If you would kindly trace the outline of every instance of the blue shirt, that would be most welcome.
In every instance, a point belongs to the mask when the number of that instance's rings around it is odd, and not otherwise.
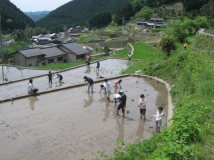
[[[57,74],[57,76],[61,78],[63,76],[61,74]]]
[[[95,82],[90,78],[88,76],[86,80],[85,81],[86,83],[86,81],[91,85]]]

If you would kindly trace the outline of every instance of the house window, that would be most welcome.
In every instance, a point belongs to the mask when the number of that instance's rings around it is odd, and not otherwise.
[[[29,66],[30,67],[33,65],[30,63]]]
[[[63,57],[57,57],[57,61],[63,61]]]
[[[85,57],[84,53],[83,55],[79,55],[78,54],[77,59],[81,59],[85,58]]]
[[[52,59],[48,59],[48,64],[53,63],[54,63],[54,58]]]

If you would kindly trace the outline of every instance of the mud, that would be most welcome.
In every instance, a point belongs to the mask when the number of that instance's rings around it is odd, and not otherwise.
[[[127,109],[131,112],[124,118],[116,115],[116,108],[114,103],[106,103],[106,96],[103,91],[99,93],[101,83],[94,85],[94,93],[87,93],[87,86],[64,90],[38,96],[34,96],[18,100],[12,102],[2,103],[0,107],[0,113],[3,118],[0,123],[0,144],[8,144],[4,146],[1,145],[0,156],[7,159],[22,159],[22,157],[33,160],[42,159],[56,160],[84,159],[100,158],[96,151],[101,151],[106,150],[108,155],[112,155],[113,148],[117,147],[115,143],[117,139],[126,141],[124,143],[132,143],[141,141],[143,139],[149,139],[155,130],[155,118],[152,119],[149,117],[155,114],[159,105],[163,105],[165,113],[167,106],[167,92],[165,86],[157,81],[139,77],[127,77],[123,78],[122,89],[127,96]],[[140,119],[139,107],[137,107],[140,94],[144,94],[147,100],[146,121]],[[114,93],[118,93],[119,89],[112,88],[111,95],[112,100]],[[163,120],[163,125],[166,125],[166,116]],[[13,139],[13,134],[20,138]],[[114,85],[114,80],[110,80],[111,84]]]
[[[127,60],[112,59],[113,60],[109,59],[104,61],[100,61],[100,66],[101,64],[100,71],[96,73],[96,63],[92,64],[91,64],[89,68],[85,66],[83,67],[78,68],[74,70],[64,71],[66,72],[61,73],[63,77],[63,78],[62,82],[64,83],[59,84],[59,80],[55,74],[53,77],[53,84],[49,85],[48,81],[48,77],[46,76],[33,79],[33,81],[34,87],[38,88],[40,90],[46,90],[44,89],[59,87],[65,85],[82,83],[83,82],[83,78],[84,76],[88,76],[92,78],[93,79],[97,79],[100,77],[98,76],[107,77],[114,76],[119,74],[121,70],[126,68],[127,66]],[[24,80],[26,81],[21,81],[16,83],[8,84],[0,87],[0,98],[4,98],[13,97],[17,95],[26,94],[28,90],[28,86],[29,80]],[[45,72],[48,74],[48,71]]]

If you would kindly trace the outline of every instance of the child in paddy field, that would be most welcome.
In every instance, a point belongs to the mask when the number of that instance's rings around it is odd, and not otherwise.
[[[115,84],[114,88],[115,86],[116,88],[118,84],[119,84],[121,90],[121,85],[122,79],[120,79],[114,82]]]
[[[94,82],[90,77],[84,76],[84,80],[86,80],[83,82],[86,82],[87,80],[88,84],[88,93],[90,88],[91,88],[93,94],[93,90]],[[85,85],[87,85],[86,83]]]
[[[97,61],[97,65],[96,70],[99,71],[100,65],[100,63],[97,59],[96,63]]]
[[[57,78],[59,78],[59,83],[61,83],[63,78],[63,76],[62,75],[57,73],[56,76],[57,74]]]
[[[141,114],[140,118],[142,119],[142,115],[144,118],[145,121],[146,119],[146,115],[145,117],[146,109],[146,99],[143,93],[142,95],[141,93],[138,105],[139,108],[140,106],[140,116]]]
[[[49,80],[49,84],[52,84],[52,74],[50,70],[48,76]]]
[[[103,90],[105,90],[105,94],[106,92],[106,83],[103,84],[99,86],[102,88],[100,89],[99,93]]]
[[[157,115],[150,116],[152,117],[150,118],[156,117],[156,123],[155,121],[156,127],[156,132],[159,132],[160,134],[160,129],[162,122],[163,113],[162,110],[163,112],[163,107],[161,106],[158,107]]]
[[[38,92],[38,89],[35,88],[33,84],[33,80],[31,79],[29,80],[28,89],[28,93],[30,94],[34,94]]]

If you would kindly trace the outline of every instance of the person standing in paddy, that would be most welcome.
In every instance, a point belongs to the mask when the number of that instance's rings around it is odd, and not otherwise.
[[[146,99],[143,93],[142,95],[141,93],[138,105],[139,108],[140,106],[140,116],[141,120],[143,115],[144,119],[145,121],[146,119],[146,115],[145,117],[146,109]]]
[[[130,62],[131,59],[131,54],[127,54],[127,55],[129,59]]]
[[[119,91],[120,99],[119,97],[120,104],[118,106],[117,111],[117,115],[119,115],[119,110],[122,109],[123,117],[124,118],[125,117],[125,113],[126,101],[127,98],[125,94],[123,93],[125,92]]]
[[[85,82],[87,81],[89,83],[88,88],[88,93],[90,89],[91,88],[93,94],[93,90],[94,82],[90,77],[84,76]],[[85,85],[87,85],[86,83]]]
[[[52,74],[50,70],[48,76],[49,80],[49,84],[52,84]]]
[[[96,70],[99,71],[100,65],[100,63],[97,59],[97,65]]]
[[[89,63],[91,59],[91,55],[89,54],[88,54],[88,59]]]
[[[163,111],[163,107],[161,106],[158,107],[157,115],[150,116],[152,117],[150,118],[156,117],[156,123],[155,121],[156,127],[156,132],[159,132],[160,134],[160,128],[162,124],[162,119],[163,115],[164,115],[162,111]]]
[[[110,102],[110,92],[112,87],[110,82],[108,82],[108,79],[103,80],[105,81],[106,92],[107,98],[107,102]]]

